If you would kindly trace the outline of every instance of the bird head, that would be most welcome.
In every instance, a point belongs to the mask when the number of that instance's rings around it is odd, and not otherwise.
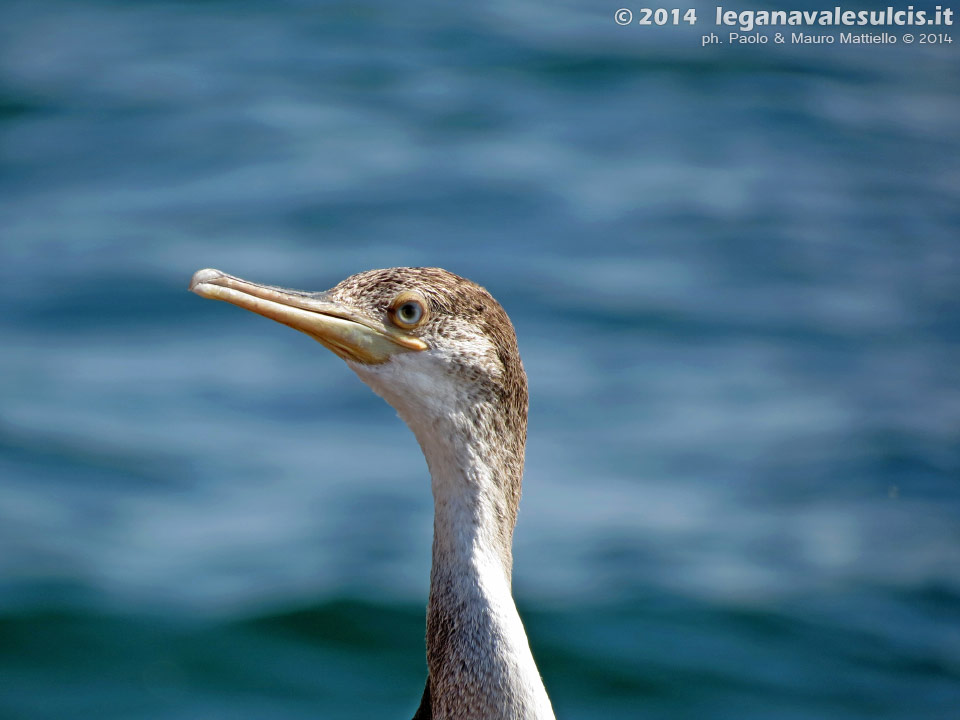
[[[206,298],[226,301],[308,334],[342,359],[367,383],[391,404],[420,437],[419,427],[442,429],[446,420],[470,425],[472,418],[503,426],[491,430],[519,438],[520,463],[526,427],[527,389],[513,328],[504,310],[483,287],[440,268],[400,268],[366,271],[349,277],[326,292],[304,292],[254,283],[211,269],[199,270],[191,279],[190,290]],[[493,409],[478,419],[477,412],[485,407]]]

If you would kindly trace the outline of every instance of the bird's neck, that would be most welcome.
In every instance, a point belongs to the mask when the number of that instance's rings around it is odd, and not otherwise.
[[[507,439],[478,434],[474,423],[473,432],[464,433],[455,428],[433,428],[430,432],[417,434],[430,468],[435,506],[431,583],[427,624],[427,651],[434,718],[498,717],[537,720],[554,717],[511,594],[511,548],[516,509],[512,488],[519,488],[522,464],[504,461],[505,448],[519,443],[519,455],[522,459],[523,438]],[[503,476],[514,471],[517,477]]]
[[[433,553],[427,623],[428,695],[434,720],[472,720],[482,718],[508,718],[512,720],[553,720],[554,716],[511,594],[511,550],[523,469],[527,399],[525,382],[518,358],[509,384],[514,393],[463,392],[461,378],[435,369],[429,373],[403,355],[379,368],[350,364],[361,377],[393,406],[415,434],[430,468],[435,506]]]

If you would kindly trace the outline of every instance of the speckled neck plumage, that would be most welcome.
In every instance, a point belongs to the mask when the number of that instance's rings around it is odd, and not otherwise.
[[[427,648],[433,718],[533,718],[552,717],[511,593],[512,538],[522,474],[525,422],[504,426],[505,413],[498,398],[475,398],[437,426],[424,427],[411,423],[430,466],[435,507],[432,568],[427,624]]]

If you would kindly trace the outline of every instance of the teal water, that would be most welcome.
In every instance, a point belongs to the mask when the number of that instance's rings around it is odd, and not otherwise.
[[[530,438],[515,552],[515,594],[558,718],[904,719],[956,717],[960,699],[960,83],[959,46],[700,48],[698,30],[621,28],[594,3],[417,4],[273,2],[78,2],[0,4],[0,714],[0,718],[363,718],[412,716],[425,680],[423,637],[432,512],[426,467],[414,440],[395,415],[335,358],[304,336],[185,291],[192,271],[209,266],[258,281],[318,291],[364,268],[438,264],[488,286],[514,319],[531,387]]]

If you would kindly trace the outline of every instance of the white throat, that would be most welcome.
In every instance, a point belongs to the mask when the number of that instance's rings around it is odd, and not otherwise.
[[[472,718],[509,718],[513,720],[553,720],[554,715],[511,593],[511,549],[513,517],[503,494],[502,439],[487,431],[486,414],[494,411],[464,394],[462,383],[423,363],[424,353],[373,367],[349,363],[361,378],[392,405],[413,430],[425,456],[431,475],[435,507],[431,584],[427,623],[427,648],[433,716],[437,720],[466,720]]]

